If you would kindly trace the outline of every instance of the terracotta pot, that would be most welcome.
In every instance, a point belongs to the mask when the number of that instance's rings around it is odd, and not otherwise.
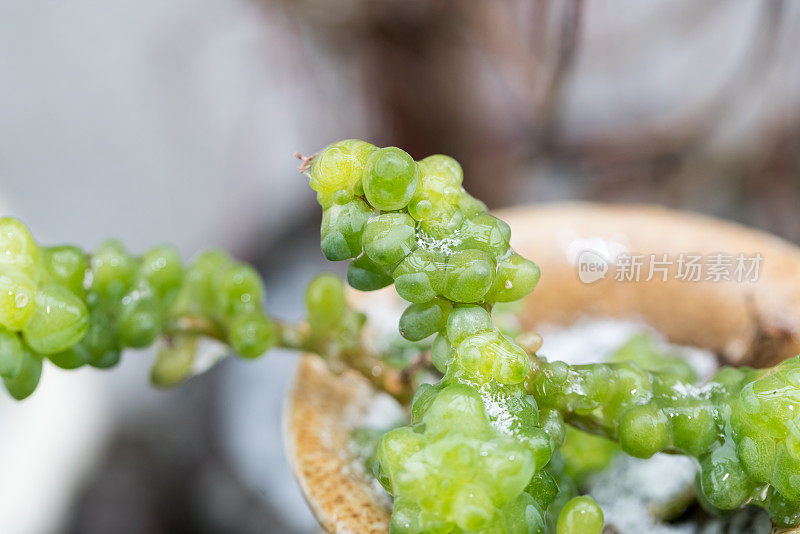
[[[641,320],[665,335],[672,342],[713,350],[725,364],[767,366],[800,352],[800,248],[771,235],[717,219],[648,206],[611,206],[581,203],[510,208],[497,213],[512,227],[512,245],[517,251],[539,263],[543,274],[538,287],[525,301],[522,321],[532,331],[545,324],[567,325],[585,317],[609,317]],[[351,467],[347,444],[350,430],[359,413],[364,413],[373,393],[366,381],[355,375],[333,376],[317,357],[305,356],[300,365],[286,411],[286,443],[294,470],[314,514],[327,531],[339,533],[387,532],[391,503],[373,481]],[[680,254],[701,255],[710,262],[717,253],[734,255],[762,255],[757,281],[688,281],[676,278]],[[576,254],[589,246],[607,256],[606,250],[627,250],[631,255],[644,254],[640,282],[615,280],[622,267],[611,264],[604,278],[585,284],[579,277],[576,257],[602,267],[594,252]],[[664,281],[658,267],[649,282],[650,253],[673,261]],[[375,298],[386,299],[385,291],[354,295],[358,306],[367,311]]]

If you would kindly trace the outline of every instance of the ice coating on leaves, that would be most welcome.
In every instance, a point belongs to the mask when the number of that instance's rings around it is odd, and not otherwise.
[[[463,303],[489,302],[515,300],[530,292],[538,282],[539,272],[535,264],[511,251],[509,246],[510,232],[508,225],[489,214],[483,204],[470,196],[462,187],[463,171],[454,159],[441,155],[430,156],[418,162],[397,147],[379,148],[360,140],[344,140],[328,146],[315,157],[309,172],[311,187],[316,190],[323,210],[323,224],[321,230],[321,248],[327,258],[338,261],[359,258],[350,264],[348,277],[357,289],[376,289],[393,280],[401,297],[417,303],[440,297]],[[428,253],[411,256],[417,248]]]
[[[391,431],[381,440],[378,456],[387,487],[395,496],[395,529],[410,532],[429,531],[432,524],[438,524],[443,533],[456,526],[464,530],[480,530],[502,521],[502,509],[520,495],[527,485],[536,467],[534,455],[520,443],[493,428],[486,413],[481,396],[471,388],[457,383],[445,387],[437,393],[417,423]]]

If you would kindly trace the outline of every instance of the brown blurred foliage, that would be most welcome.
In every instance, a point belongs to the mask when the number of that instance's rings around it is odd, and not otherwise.
[[[467,187],[493,205],[530,200],[573,198],[609,201],[645,201],[704,211],[767,228],[795,241],[800,237],[800,8],[785,0],[731,4],[719,1],[638,3],[634,2],[531,1],[357,0],[259,0],[267,9],[284,11],[306,56],[326,58],[350,69],[366,108],[367,128],[376,143],[401,145],[417,157],[436,152],[450,153],[464,163]],[[603,100],[609,86],[621,95]]]

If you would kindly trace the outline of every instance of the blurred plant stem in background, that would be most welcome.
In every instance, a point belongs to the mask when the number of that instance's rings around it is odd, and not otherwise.
[[[785,0],[728,4],[710,1],[585,3],[578,0],[436,2],[350,0],[333,4],[311,0],[255,0],[271,10],[280,5],[316,46],[312,52],[357,67],[376,143],[406,146],[415,157],[437,152],[450,153],[464,164],[469,189],[495,206],[526,200],[582,199],[651,202],[704,211],[753,224],[798,241],[800,236],[800,73],[797,36],[800,32],[800,6]]]

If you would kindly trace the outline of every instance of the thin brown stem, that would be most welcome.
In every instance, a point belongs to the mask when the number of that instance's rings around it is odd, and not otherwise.
[[[276,330],[276,346],[318,355],[328,363],[332,371],[340,373],[349,369],[357,372],[369,381],[376,389],[386,392],[404,405],[410,403],[414,393],[413,373],[406,369],[390,365],[382,358],[362,345],[344,351],[335,349],[324,339],[314,335],[308,323],[302,322],[293,324],[275,320]],[[168,323],[165,329],[166,339],[183,334],[191,334],[200,335],[226,342],[224,330],[215,322],[206,317],[198,315],[184,315],[175,318]]]
[[[227,341],[223,330],[218,324],[204,316],[196,315],[182,315],[171,320],[166,326],[164,331],[167,336],[171,336],[181,334],[195,334],[209,337],[223,342]]]
[[[325,360],[334,372],[342,372],[348,369],[358,372],[376,388],[390,395],[404,405],[410,402],[414,393],[414,386],[411,374],[404,369],[389,364],[377,354],[362,345],[342,351],[333,349],[331,344],[313,334],[312,330],[306,322],[293,324],[277,321],[277,346],[290,349],[316,354]]]
[[[312,161],[316,157],[318,153],[315,153],[310,156],[304,156],[298,152],[294,152],[293,156],[302,161],[300,165],[299,165],[298,169],[301,173],[305,173],[310,169]]]

